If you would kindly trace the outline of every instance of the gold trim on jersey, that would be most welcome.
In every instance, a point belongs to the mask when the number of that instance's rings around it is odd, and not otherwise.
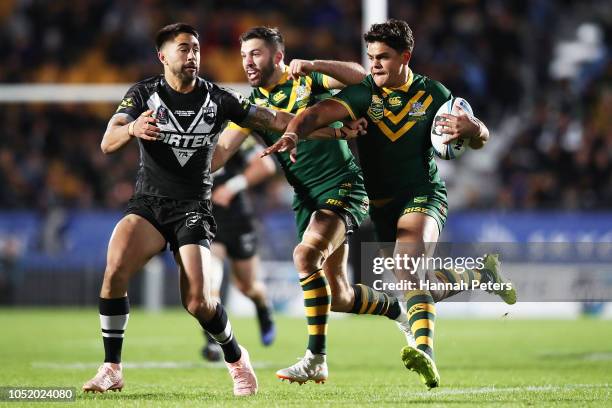
[[[268,87],[258,87],[259,91],[263,94],[268,98],[269,98],[270,91],[274,89],[276,87],[283,84],[288,81],[288,69],[286,66],[283,68],[283,72],[281,76],[278,81],[274,84]]]
[[[399,124],[399,123],[410,111],[414,103],[416,102],[424,95],[425,91],[420,90],[408,101],[404,107],[398,114],[394,114],[389,110],[385,110],[384,115],[386,117],[395,125]]]
[[[382,120],[375,123],[381,131],[393,142],[394,142],[408,132],[416,122],[416,120],[407,121],[398,131],[392,131]],[[410,112],[413,105],[415,103],[424,95],[424,91],[419,91],[407,104],[399,114],[395,115],[386,109],[385,115],[395,126]],[[419,109],[420,113],[425,111],[433,101],[433,97],[429,94]]]
[[[344,101],[340,99],[335,97],[332,97],[325,100],[334,101],[335,101],[343,105],[348,112],[350,116],[353,120],[356,120],[357,118],[356,116],[349,105]]]
[[[330,84],[329,86],[329,81],[330,77],[328,75],[322,74],[322,84],[325,89],[331,89]]]

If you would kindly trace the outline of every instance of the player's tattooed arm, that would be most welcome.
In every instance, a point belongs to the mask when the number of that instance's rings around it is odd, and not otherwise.
[[[274,110],[263,107],[252,105],[246,118],[240,125],[251,128],[275,131],[281,133],[285,132],[289,124],[295,117],[295,115],[287,112]],[[317,128],[310,129],[305,135],[304,139],[350,139],[356,137],[365,130],[364,120],[350,122],[350,123],[338,129],[328,127],[324,124]]]
[[[299,139],[304,139],[306,134],[310,136],[307,138],[313,138],[312,134],[316,130],[335,122],[344,119],[350,115],[345,106],[333,100],[324,100],[308,108],[293,118],[288,125],[282,137],[276,143],[265,150],[263,155],[267,155],[278,152],[290,151],[296,147]],[[349,125],[355,129],[350,129],[346,138],[356,137],[365,133],[365,129],[367,122],[363,119],[357,119]],[[327,128],[332,135],[326,138],[336,138],[336,130],[332,128]],[[347,128],[346,124],[343,129]]]
[[[152,117],[153,110],[148,110],[144,112],[135,120],[129,115],[125,113],[119,113],[114,115],[109,122],[101,143],[101,149],[104,154],[112,153],[120,149],[128,143],[134,136],[146,140],[153,141],[158,140],[160,134],[160,130],[156,125],[156,119]]]

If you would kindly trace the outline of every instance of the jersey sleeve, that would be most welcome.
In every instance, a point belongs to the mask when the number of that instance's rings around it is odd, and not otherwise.
[[[120,103],[115,113],[116,114],[122,113],[129,115],[132,119],[136,119],[143,112],[147,110],[146,100],[145,96],[146,90],[143,84],[135,84],[127,91],[124,97]]]
[[[329,82],[330,77],[324,74],[317,72],[312,72],[308,75],[312,81],[312,87],[313,93],[320,93],[326,91],[330,89]]]
[[[432,107],[434,108],[434,112],[447,101],[452,98],[452,94],[449,89],[445,87],[442,83],[434,80],[428,79],[428,92],[432,95],[433,99]]]
[[[222,107],[225,120],[229,120],[235,123],[242,123],[247,116],[252,105],[250,101],[237,92],[226,88],[220,88],[219,98],[219,102]]]
[[[371,88],[366,83],[362,82],[363,83],[348,86],[332,97],[330,99],[342,104],[346,109],[353,120],[364,117],[371,102],[372,94]]]

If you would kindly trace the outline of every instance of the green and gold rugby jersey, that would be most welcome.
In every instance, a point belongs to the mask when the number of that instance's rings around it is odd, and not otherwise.
[[[344,105],[352,118],[365,117],[368,122],[367,134],[357,138],[361,166],[364,173],[366,188],[370,200],[382,200],[391,198],[402,192],[413,190],[444,188],[444,182],[440,179],[431,145],[430,132],[434,117],[439,107],[452,97],[450,91],[440,83],[424,76],[410,72],[408,82],[399,88],[379,88],[369,74],[360,84],[349,86],[331,99]]]
[[[297,163],[292,163],[289,156],[289,152],[275,153],[285,173],[287,179],[294,189],[298,199],[307,199],[313,197],[335,185],[343,183],[349,175],[360,174],[360,168],[356,163],[346,141],[314,140],[304,140],[299,142],[297,153]],[[249,100],[257,105],[297,114],[320,100],[325,99],[331,96],[327,83],[329,76],[314,72],[297,80],[288,79],[288,72],[286,68],[278,83],[269,88],[253,88]],[[283,135],[277,132],[263,132],[258,130],[257,132],[262,138],[266,145],[271,146]],[[251,133],[250,129],[241,127],[231,122],[229,128]]]

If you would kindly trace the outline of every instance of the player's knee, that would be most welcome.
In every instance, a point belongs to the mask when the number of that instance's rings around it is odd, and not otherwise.
[[[120,285],[125,285],[129,279],[129,275],[124,263],[119,259],[115,260],[108,261],[105,271],[104,278],[105,284],[111,287],[114,287]]]
[[[202,316],[213,316],[215,307],[215,302],[211,299],[207,299],[200,295],[192,295],[187,297],[183,301],[183,305],[189,314],[195,317]]]
[[[295,247],[293,254],[293,258],[294,264],[297,270],[301,272],[308,272],[313,271],[318,268],[322,260],[323,256],[321,251],[311,246],[304,245],[302,242]]]

